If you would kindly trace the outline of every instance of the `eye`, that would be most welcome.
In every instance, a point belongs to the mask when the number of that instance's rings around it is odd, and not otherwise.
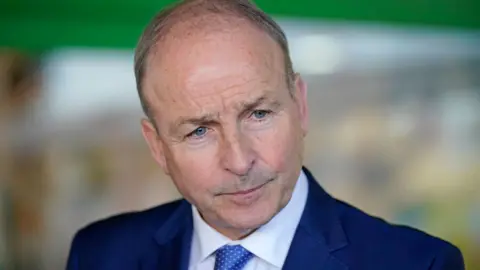
[[[256,110],[252,112],[252,117],[253,117],[257,120],[261,120],[265,118],[270,112],[271,111],[265,110]]]
[[[206,128],[208,127],[199,127],[197,128],[192,132],[187,135],[187,137],[201,137],[205,135],[208,129]]]

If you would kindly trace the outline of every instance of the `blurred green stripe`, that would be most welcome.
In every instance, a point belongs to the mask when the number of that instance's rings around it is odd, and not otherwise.
[[[40,1],[28,0],[0,0],[0,46],[16,47],[27,50],[43,50],[60,46],[83,46],[132,48],[145,25],[158,10],[175,1],[161,1],[145,0],[141,1],[121,0],[105,0],[101,1],[91,0],[44,0]],[[480,1],[468,0],[394,0],[390,1],[380,0],[295,0],[257,0],[257,4],[266,11],[274,16],[328,20],[375,22],[400,25],[453,27],[465,29],[480,29]]]

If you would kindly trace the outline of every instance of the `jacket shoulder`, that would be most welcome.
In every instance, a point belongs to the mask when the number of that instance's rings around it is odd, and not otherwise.
[[[177,200],[172,202],[171,202],[148,209],[143,211],[122,213],[99,220],[92,223],[79,230],[78,234],[92,237],[96,239],[112,236],[118,237],[120,235],[124,235],[134,231],[137,237],[139,233],[145,233],[152,236],[151,232],[159,228],[171,215],[179,206],[183,200]]]
[[[141,211],[124,213],[112,216],[92,223],[82,228],[74,235],[67,264],[67,269],[79,269],[75,265],[89,261],[94,261],[99,262],[103,261],[112,254],[116,256],[126,256],[122,259],[128,260],[128,257],[135,257],[135,251],[140,252],[138,247],[145,246],[153,240],[153,236],[156,232],[185,201],[182,199]],[[104,258],[100,260],[97,258]]]
[[[375,258],[375,261],[381,260],[386,265],[392,262],[399,262],[397,269],[464,269],[463,262],[463,258],[459,249],[451,243],[422,231],[408,226],[390,223],[381,218],[370,215],[342,201],[336,200],[336,205],[345,233],[352,248],[360,251],[361,257],[356,255],[356,260],[363,261],[368,264],[367,260]],[[442,268],[434,268],[440,263]]]

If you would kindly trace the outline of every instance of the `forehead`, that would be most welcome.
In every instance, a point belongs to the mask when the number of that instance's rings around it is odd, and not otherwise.
[[[265,33],[247,24],[242,25],[232,25],[221,29],[217,26],[210,30],[206,28],[196,32],[189,29],[183,29],[179,26],[171,30],[173,36],[163,41],[149,60],[145,81],[145,95],[154,113],[161,113],[165,109],[172,110],[172,107],[191,106],[191,103],[206,98],[236,96],[247,94],[252,91],[273,90],[280,88],[286,89],[284,57],[282,51],[276,42]]]

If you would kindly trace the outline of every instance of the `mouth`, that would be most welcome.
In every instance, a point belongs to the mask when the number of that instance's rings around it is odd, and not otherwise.
[[[231,193],[226,193],[226,195],[245,195],[253,192],[259,189],[264,186],[264,185],[269,182],[267,182],[265,183],[260,185],[256,187],[249,189],[235,192]]]
[[[248,205],[253,202],[260,198],[262,193],[263,187],[264,187],[274,179],[271,179],[260,185],[253,188],[248,189],[229,193],[225,193],[222,195],[225,195],[230,198],[233,202],[239,205]]]
[[[224,193],[224,195],[243,195],[251,193],[261,188],[270,182],[274,180],[273,179],[269,179],[269,180],[260,185],[257,186],[252,188],[239,191],[227,193]]]

